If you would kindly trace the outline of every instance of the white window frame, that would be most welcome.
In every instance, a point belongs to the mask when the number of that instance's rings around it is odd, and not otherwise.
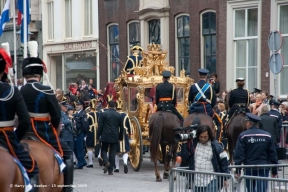
[[[227,31],[226,56],[226,86],[227,90],[229,90],[233,88],[235,88],[236,70],[236,52],[235,45],[236,47],[235,36],[235,25],[234,10],[249,9],[257,8],[258,10],[258,28],[257,55],[257,87],[261,89],[261,66],[261,52],[261,42],[262,36],[261,32],[262,18],[262,5],[261,0],[257,0],[249,1],[240,0],[238,1],[228,1],[227,4],[227,26],[231,26],[232,27],[227,27]],[[237,38],[238,41],[242,38]]]
[[[111,78],[111,68],[110,63],[111,65],[110,53],[111,55],[110,48],[110,43],[109,34],[110,36],[109,31],[109,27],[115,25],[117,25],[118,26],[118,30],[119,30],[119,24],[117,23],[109,23],[111,24],[107,25],[106,29],[107,37],[107,51],[108,49],[107,59],[108,63],[107,61],[108,67],[108,82],[110,82]]]
[[[83,20],[84,28],[83,26],[84,30],[84,37],[91,37],[93,34],[93,0],[84,0],[83,6],[83,10],[84,16],[83,18],[84,22]],[[86,3],[88,3],[88,5],[90,13],[84,12],[86,11],[85,9]],[[90,21],[86,21],[85,16],[87,13],[88,15],[88,20]],[[89,29],[87,33],[86,28],[88,27],[85,25],[89,25],[88,28]]]
[[[139,20],[132,20],[128,22],[127,25],[127,43],[128,47],[127,45],[128,50],[127,51],[128,55],[132,54],[131,53],[130,46],[129,37],[130,35],[129,26],[131,23],[135,23],[135,22],[139,23],[140,33],[140,45],[138,46],[141,46],[141,25]]]
[[[52,1],[47,1],[46,6],[47,4],[47,24],[48,28],[47,33],[47,41],[53,41],[54,39],[54,22],[55,24],[54,19],[54,2]],[[52,7],[50,15],[49,14],[49,6],[51,6]],[[52,17],[51,20],[49,20],[49,15],[50,16]],[[50,23],[49,21],[50,21],[52,22]],[[51,36],[49,35],[50,33],[51,35]]]
[[[282,35],[283,39],[284,37],[288,37],[288,33],[284,34],[281,33],[280,29],[280,7],[283,6],[288,6],[288,1],[286,2],[277,4],[277,29]],[[279,82],[277,86],[278,89],[276,90],[279,90],[278,93],[279,94],[281,98],[285,98],[286,100],[286,95],[288,94],[282,93],[281,86],[281,76],[285,74],[281,73],[280,72],[279,79],[278,77],[279,81]],[[287,65],[285,65],[285,59],[284,61],[283,70],[285,66],[285,68],[288,68],[288,61],[286,61]],[[280,49],[279,53],[281,53],[282,49]],[[283,54],[285,54],[284,52]]]
[[[181,13],[176,16],[174,22],[175,20],[175,72],[176,72],[175,74],[179,76],[180,75],[179,64],[178,58],[179,54],[178,49],[178,42],[177,33],[178,35],[177,26],[177,20],[178,18],[183,16],[187,16],[189,17],[189,21],[190,21],[191,18],[189,14],[185,13]],[[191,27],[189,22],[189,28],[189,29],[191,33]],[[191,46],[190,44],[189,52],[190,52],[191,52]],[[191,54],[189,53],[190,61],[191,61]],[[191,70],[191,64],[190,66],[190,72]],[[189,37],[190,39],[190,35],[189,33]]]
[[[65,10],[64,14],[64,18],[66,18],[65,21],[65,39],[72,39],[73,35],[72,31],[73,33],[72,27],[73,29],[72,24],[72,0],[64,0],[64,10]],[[66,7],[66,1],[69,1],[70,3],[70,9],[69,16],[70,14],[70,19],[69,21],[69,17],[66,16],[67,12]],[[69,28],[70,32],[70,36],[68,38],[67,33],[67,26],[66,28],[67,22],[71,23],[70,24],[70,30]]]

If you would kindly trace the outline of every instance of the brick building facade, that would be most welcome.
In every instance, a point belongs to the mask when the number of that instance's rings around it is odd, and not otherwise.
[[[285,16],[288,1],[278,0],[182,0],[99,0],[99,40],[102,45],[99,46],[100,74],[109,74],[107,75],[101,75],[101,88],[105,87],[107,81],[112,81],[114,76],[118,74],[112,70],[120,70],[129,54],[129,42],[130,32],[129,23],[134,22],[139,22],[140,38],[139,44],[145,49],[154,37],[160,33],[161,44],[164,50],[168,50],[169,56],[167,59],[170,65],[175,67],[177,76],[182,68],[188,69],[187,75],[196,80],[198,79],[197,68],[208,68],[212,72],[216,72],[221,85],[221,91],[228,90],[236,86],[235,81],[236,77],[244,77],[246,80],[246,87],[252,92],[254,87],[260,88],[264,91],[273,94],[273,75],[270,71],[269,66],[270,51],[267,45],[267,39],[271,30],[275,30],[281,28],[281,26],[273,23],[285,19],[276,16],[272,13],[276,12],[281,16],[280,8]],[[110,26],[116,26],[117,30],[115,38],[117,42],[118,49],[113,48],[113,46],[110,42],[109,29]],[[284,89],[280,82],[285,79],[282,71],[280,75],[277,75],[278,84],[281,95],[288,94],[288,88]],[[185,42],[182,48],[180,32],[183,24],[183,29],[189,32],[182,38]],[[151,29],[156,29],[157,27],[161,30],[150,36]],[[284,42],[281,53],[287,50]],[[118,57],[120,61],[117,63],[113,57]],[[151,20],[155,20],[157,24],[150,24]],[[184,26],[184,22],[188,22],[189,26]],[[178,19],[183,16],[183,21]],[[284,59],[284,70],[285,68],[285,57]]]

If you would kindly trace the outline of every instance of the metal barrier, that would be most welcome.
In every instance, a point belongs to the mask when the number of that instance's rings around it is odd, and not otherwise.
[[[229,170],[230,169],[232,174],[234,175],[234,170],[235,172],[237,168],[238,169],[241,176],[237,179],[236,178],[237,184],[237,191],[253,192],[280,191],[280,192],[284,191],[288,191],[288,183],[287,174],[285,179],[285,170],[287,171],[288,164],[264,164],[262,165],[237,165],[229,166]],[[272,178],[272,172],[276,173],[274,172],[277,171],[277,177],[279,178]]]
[[[234,191],[234,182],[235,184],[234,178],[232,174],[227,174],[211,172],[204,172],[189,170],[188,167],[183,167],[179,168],[174,168],[170,171],[169,180],[169,192],[204,192],[208,191],[211,192],[216,192],[221,191],[226,192],[230,192]]]

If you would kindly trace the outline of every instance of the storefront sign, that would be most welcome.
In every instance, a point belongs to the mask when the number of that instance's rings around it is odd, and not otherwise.
[[[64,50],[72,50],[87,49],[92,48],[92,41],[87,41],[89,42],[82,42],[70,43],[64,44]]]

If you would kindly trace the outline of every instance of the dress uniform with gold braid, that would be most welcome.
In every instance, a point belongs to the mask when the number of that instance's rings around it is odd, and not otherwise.
[[[248,108],[250,102],[249,99],[249,91],[243,88],[244,84],[242,85],[235,89],[230,91],[230,95],[229,99],[228,104],[230,108],[229,112],[228,113],[230,120],[236,110],[239,110],[240,107],[244,108],[246,112],[250,112]],[[236,81],[236,83],[239,82],[241,83],[242,81],[244,83],[245,79],[243,78],[237,78]]]
[[[84,132],[86,132],[86,143],[88,158],[88,165],[85,167],[91,168],[93,167],[92,160],[93,154],[93,150],[96,145],[97,140],[96,139],[97,130],[98,126],[98,120],[100,113],[96,111],[96,99],[92,99],[90,102],[90,112],[86,113],[89,125],[88,129]]]
[[[134,68],[140,66],[140,62],[142,59],[141,55],[140,57],[139,55],[139,51],[142,51],[142,48],[139,46],[135,46],[132,48],[133,54],[134,55],[128,56],[127,55],[127,60],[125,64],[124,69],[127,73],[132,75],[133,73],[134,75]]]
[[[183,123],[184,120],[180,113],[179,113],[175,107],[177,103],[177,99],[175,87],[174,85],[168,82],[169,79],[171,75],[171,72],[169,71],[163,71],[162,74],[164,81],[163,83],[157,85],[156,88],[156,99],[157,111],[168,110],[169,110],[174,114],[177,116],[181,123]]]
[[[121,100],[117,100],[116,103],[117,104],[116,107],[117,111],[120,113],[121,117],[121,122],[122,120],[124,130],[123,131],[123,140],[119,142],[119,144],[117,148],[117,153],[115,157],[115,162],[116,168],[114,172],[118,172],[119,170],[119,153],[123,153],[123,157],[124,169],[124,173],[127,173],[128,171],[127,163],[128,159],[128,153],[130,150],[129,136],[131,133],[131,124],[129,116],[124,112],[121,111],[123,106],[122,102]]]
[[[13,157],[18,159],[27,171],[32,186],[39,185],[39,178],[38,176],[39,172],[38,167],[32,156],[25,150],[23,146],[19,143],[26,133],[30,126],[30,118],[22,96],[19,91],[18,88],[12,85],[5,82],[0,82],[0,96],[1,94],[0,103],[0,136],[1,144],[5,146],[9,152]],[[2,74],[8,74],[9,68],[12,68],[12,61],[10,57],[4,49],[0,49],[0,73],[5,72]],[[15,114],[17,114],[19,123],[16,131],[14,131],[15,121]],[[33,188],[30,192],[38,191],[38,188]]]
[[[46,66],[40,58],[32,57],[23,60],[22,67],[22,74],[28,82],[20,89],[22,94],[29,113],[32,125],[32,129],[29,130],[29,132],[33,132],[40,140],[60,153],[61,156],[63,156],[66,167],[64,171],[64,185],[69,186],[73,184],[73,174],[74,170],[73,153],[69,147],[64,143],[59,141],[57,130],[60,124],[61,116],[60,108],[57,100],[53,90],[51,87],[40,84],[36,77],[32,78],[35,74],[43,76],[43,69],[46,74]],[[64,187],[64,192],[73,190],[72,187]]]

